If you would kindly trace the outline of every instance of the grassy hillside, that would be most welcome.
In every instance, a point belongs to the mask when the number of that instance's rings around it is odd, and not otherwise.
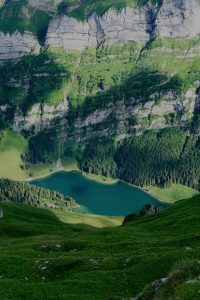
[[[180,184],[173,184],[169,187],[165,188],[158,186],[149,186],[144,189],[147,189],[150,193],[151,195],[165,202],[175,202],[182,199],[187,199],[192,197],[198,194],[199,193],[198,191],[186,186],[184,186]]]
[[[21,156],[27,149],[27,142],[24,138],[9,130],[4,130],[6,131],[0,133],[0,178],[5,177],[3,178],[17,179],[15,178],[22,179],[26,178],[26,176],[20,166],[23,162],[22,161]]]
[[[120,226],[123,222],[124,217],[116,216],[104,216],[100,215],[84,214],[77,213],[71,212],[64,212],[56,210],[54,212],[55,214],[59,219],[61,221],[64,223],[73,224],[83,224],[88,225],[99,228],[110,227]]]
[[[13,181],[8,179],[0,179],[0,202],[7,202],[25,204],[40,208],[49,208],[53,209],[54,214],[64,223],[77,224],[85,224],[100,228],[105,227],[117,226],[121,225],[123,221],[123,217],[111,217],[95,215],[80,214],[73,212],[77,209],[77,204],[73,198],[64,195],[58,192],[32,185],[26,182]]]
[[[198,299],[200,286],[198,277],[199,273],[200,221],[200,196],[191,199],[182,201],[154,216],[140,218],[136,221],[120,227],[114,228],[97,229],[82,225],[68,225],[61,222],[52,212],[42,209],[37,209],[27,206],[4,203],[0,204],[4,211],[4,218],[0,220],[0,300],[29,299],[56,299],[85,300],[130,299],[139,293],[148,285],[155,280],[171,275],[166,284],[157,289],[157,294],[153,296],[148,287],[145,291],[145,298],[140,299],[179,300]]]

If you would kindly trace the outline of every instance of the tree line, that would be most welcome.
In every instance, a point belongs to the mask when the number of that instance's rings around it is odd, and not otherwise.
[[[96,141],[87,145],[84,150],[83,157],[79,164],[82,171],[109,176],[116,177],[125,181],[142,187],[155,184],[167,187],[174,183],[180,183],[196,189],[200,190],[200,138],[196,135],[190,135],[185,131],[175,128],[161,130],[160,132],[150,131],[140,136],[132,136],[115,145],[114,141],[104,142]]]
[[[45,207],[63,210],[71,210],[75,207],[76,203],[74,199],[70,197],[64,195],[58,192],[47,189],[42,188],[28,183],[15,181],[7,179],[0,179],[0,201],[9,201],[17,203],[22,203],[31,205],[35,207]]]

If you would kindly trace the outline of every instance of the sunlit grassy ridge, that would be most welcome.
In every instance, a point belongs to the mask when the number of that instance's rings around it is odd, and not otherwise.
[[[63,223],[74,224],[83,224],[93,226],[98,228],[109,227],[119,226],[122,224],[124,217],[101,216],[99,215],[85,214],[70,212],[64,212],[56,210],[54,213]]]
[[[197,278],[198,268],[200,240],[199,230],[200,226],[200,198],[198,196],[192,199],[182,201],[166,209],[157,215],[153,216],[140,218],[135,222],[116,228],[96,229],[88,226],[80,225],[68,225],[61,222],[53,213],[43,209],[36,209],[26,206],[1,203],[0,207],[4,209],[4,217],[0,222],[0,234],[1,238],[0,247],[0,296],[1,300],[10,299],[46,299],[99,300],[132,298],[143,290],[146,285],[159,278],[167,277],[171,270],[175,270],[175,274],[180,271],[180,276],[174,275],[174,281],[169,281],[166,287],[161,287],[153,297],[148,294],[145,299],[171,299],[195,299],[199,288],[198,280],[194,286],[185,283],[189,280]]]

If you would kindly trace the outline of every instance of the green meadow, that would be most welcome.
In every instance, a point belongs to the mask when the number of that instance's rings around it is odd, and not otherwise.
[[[178,300],[199,299],[200,282],[199,278],[200,266],[199,262],[200,258],[199,248],[200,244],[200,196],[191,199],[180,201],[155,216],[140,217],[132,223],[116,227],[98,229],[87,225],[70,225],[63,222],[67,222],[67,216],[56,215],[51,211],[18,204],[2,203],[0,205],[4,212],[4,218],[0,220],[0,299],[5,300],[65,299],[76,300],[131,299],[138,294],[143,291],[143,299],[166,300]],[[166,283],[157,288],[155,293],[152,289],[151,282],[166,277]]]

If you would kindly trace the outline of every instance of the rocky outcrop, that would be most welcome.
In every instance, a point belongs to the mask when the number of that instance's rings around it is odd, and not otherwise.
[[[3,210],[4,209],[0,208],[0,219],[2,219],[4,215]]]
[[[159,288],[167,283],[168,279],[169,278],[165,277],[154,281],[148,286],[148,290],[146,289],[148,292],[148,297],[145,292],[146,292],[144,289],[144,292],[139,294],[137,297],[129,299],[132,300],[142,300],[147,299],[147,296],[149,300],[154,298],[154,297],[156,293]]]
[[[37,133],[38,132],[44,129],[46,129],[50,128],[55,125],[57,119],[62,119],[67,115],[68,109],[68,103],[66,100],[62,102],[59,105],[55,106],[36,104],[35,104],[25,117],[22,113],[18,111],[15,115],[14,121],[13,128],[16,132],[19,132],[23,130],[33,131]]]
[[[21,57],[28,54],[38,54],[40,50],[40,47],[38,42],[35,36],[31,33],[26,31],[23,34],[17,31],[12,34],[7,33],[7,34],[2,33],[4,32],[0,32],[0,61],[5,60],[13,60]]]
[[[53,128],[57,129],[62,140],[72,140],[81,141],[88,140],[95,137],[106,137],[117,133],[117,135],[120,139],[124,137],[132,131],[142,132],[149,129],[155,129],[168,127],[172,125],[181,126],[187,125],[188,120],[192,120],[195,103],[195,90],[188,90],[186,94],[181,97],[175,93],[169,92],[162,95],[162,100],[157,103],[155,99],[157,95],[152,95],[147,103],[138,103],[137,99],[133,98],[129,99],[127,103],[121,99],[114,103],[112,102],[108,103],[104,108],[100,108],[83,117],[79,116],[73,119],[73,126],[69,121],[71,112],[68,106],[67,99],[56,106],[54,106],[35,104],[25,117],[19,110],[15,115],[13,129],[18,132],[25,130],[31,130],[37,133],[41,130]],[[167,119],[176,114],[181,114],[181,118],[173,124],[167,123]],[[135,118],[138,121],[132,125],[128,121]],[[116,125],[112,120],[113,115],[115,119]],[[4,105],[2,107],[1,111],[5,110]]]
[[[161,207],[156,205],[150,204],[146,204],[141,211],[140,215],[141,214],[143,216],[155,214],[159,212],[160,212],[161,208]]]

